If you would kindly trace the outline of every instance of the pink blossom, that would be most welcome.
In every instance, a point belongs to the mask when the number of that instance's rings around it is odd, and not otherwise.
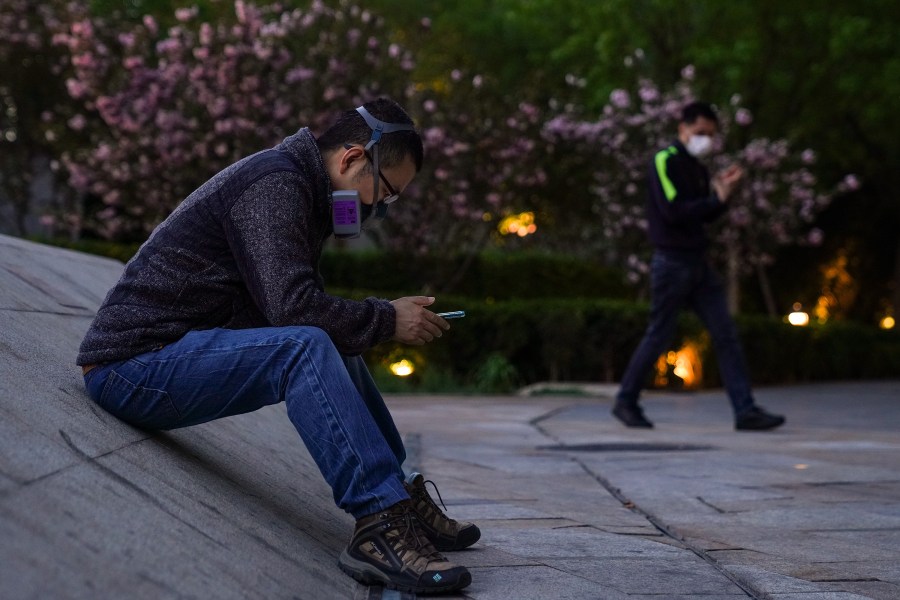
[[[751,124],[753,120],[752,114],[747,108],[741,108],[736,111],[735,116],[735,121],[738,125],[743,126],[747,126]]]
[[[77,114],[68,120],[68,124],[70,128],[76,131],[81,131],[86,126],[87,122],[86,118],[81,114]]]
[[[842,182],[844,188],[849,191],[854,191],[860,188],[860,182],[856,176],[852,174],[847,174],[844,178]]]
[[[209,45],[212,41],[213,35],[213,31],[212,26],[208,23],[204,23],[200,25],[199,36],[199,40],[201,44],[205,46]]]
[[[182,8],[176,9],[175,14],[176,19],[181,22],[186,22],[193,18],[197,13],[197,7],[195,6],[191,8]]]
[[[158,31],[158,25],[155,19],[150,15],[143,15],[143,23],[144,25],[151,35],[155,35]]]
[[[653,102],[659,98],[659,94],[658,90],[654,87],[650,85],[642,85],[639,91],[639,96],[643,102]]]
[[[84,94],[86,90],[86,86],[80,81],[76,79],[71,78],[66,80],[65,84],[68,92],[74,99],[80,99]]]
[[[248,19],[247,9],[246,5],[243,0],[235,0],[235,13],[239,23],[246,23]]]
[[[615,108],[627,108],[630,103],[630,99],[628,94],[626,90],[620,89],[615,89],[610,95],[610,100],[612,104]]]

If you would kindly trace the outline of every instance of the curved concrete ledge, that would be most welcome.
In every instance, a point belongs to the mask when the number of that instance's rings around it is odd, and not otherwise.
[[[349,598],[360,588],[336,568],[336,559],[351,530],[352,520],[334,506],[330,492],[280,406],[176,432],[153,434],[129,427],[96,407],[86,396],[73,358],[95,311],[123,268],[119,262],[0,235],[0,558],[0,598]]]

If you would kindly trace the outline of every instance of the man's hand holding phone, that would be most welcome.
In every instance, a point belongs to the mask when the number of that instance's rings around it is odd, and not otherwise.
[[[422,345],[442,336],[443,332],[451,327],[444,318],[425,308],[435,301],[435,297],[415,296],[401,298],[391,301],[396,311],[396,318],[395,333],[392,340],[411,345]]]
[[[744,171],[738,164],[733,164],[728,167],[717,174],[713,179],[712,184],[715,191],[721,202],[726,202],[740,183],[744,176]]]

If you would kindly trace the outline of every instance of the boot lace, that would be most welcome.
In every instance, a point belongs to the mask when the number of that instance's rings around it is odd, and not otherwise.
[[[429,562],[444,560],[443,556],[436,550],[427,537],[419,528],[417,518],[411,506],[403,506],[387,520],[388,531],[385,532],[385,538],[389,541],[402,562],[409,562],[416,570],[425,570]]]
[[[443,501],[437,486],[432,480],[424,480],[421,486],[422,487],[416,486],[416,494],[417,498],[423,501],[427,504],[439,515],[446,519],[452,524],[456,524],[456,521],[446,516],[445,512],[447,509]],[[431,484],[440,502],[441,506],[444,510],[442,511],[428,492],[426,485]]]

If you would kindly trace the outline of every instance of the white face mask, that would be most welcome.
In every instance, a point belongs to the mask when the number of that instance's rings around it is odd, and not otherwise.
[[[703,135],[692,135],[689,139],[685,147],[691,155],[699,158],[709,154],[713,146],[713,141],[711,136]]]

